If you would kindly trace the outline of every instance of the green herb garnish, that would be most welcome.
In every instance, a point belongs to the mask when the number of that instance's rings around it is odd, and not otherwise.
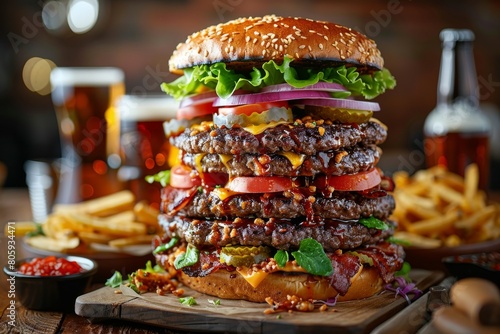
[[[291,253],[294,257],[297,263],[309,273],[314,275],[323,276],[329,276],[333,274],[333,267],[331,261],[325,253],[323,248],[320,243],[315,240],[311,238],[307,238],[302,240],[299,246],[298,250]]]
[[[166,251],[176,245],[179,240],[180,239],[176,237],[172,237],[168,243],[157,246],[153,252],[153,254],[157,254]]]
[[[370,218],[360,218],[358,222],[368,228],[371,228],[381,230],[388,230],[390,227],[387,223],[372,216],[368,217]]]
[[[180,303],[184,305],[190,306],[197,305],[197,303],[194,297],[183,297],[179,298]]]
[[[174,266],[177,270],[178,269],[196,264],[198,261],[199,255],[199,251],[194,245],[190,244],[188,244],[187,248],[185,253],[183,253],[176,258],[174,262]]]
[[[170,170],[166,170],[158,173],[154,175],[149,175],[145,176],[145,178],[146,182],[150,183],[159,182],[163,188],[170,184]]]
[[[123,282],[122,275],[119,271],[115,271],[113,275],[109,278],[106,280],[105,285],[110,287],[115,288],[119,287]]]
[[[289,261],[289,255],[287,251],[283,250],[278,250],[274,256],[274,259],[279,267],[285,267],[286,263]]]

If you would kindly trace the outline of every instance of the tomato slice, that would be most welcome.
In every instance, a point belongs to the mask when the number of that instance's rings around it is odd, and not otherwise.
[[[291,189],[294,185],[292,179],[288,177],[274,176],[253,176],[248,177],[236,177],[229,181],[229,182],[226,186],[226,188],[234,192],[245,193],[261,193],[280,192],[285,191]]]
[[[178,165],[171,168],[170,173],[170,185],[175,188],[187,189],[192,187],[201,185],[201,181],[199,177],[192,174],[193,170],[186,166]]]
[[[214,101],[208,101],[203,103],[197,104],[192,104],[178,109],[176,116],[178,120],[185,119],[189,120],[198,117],[213,114],[217,112],[217,108],[212,105]]]
[[[276,101],[278,102],[259,103],[242,105],[231,107],[222,107],[218,109],[219,114],[227,116],[230,115],[240,115],[244,114],[248,116],[252,115],[252,113],[260,113],[268,110],[274,107],[277,108],[288,108],[288,101]]]
[[[208,187],[212,187],[213,188],[219,186],[224,186],[228,181],[229,176],[227,173],[217,172],[204,172],[202,177],[203,179],[203,184]]]
[[[312,184],[319,188],[323,189],[330,186],[339,191],[360,191],[372,188],[380,184],[381,180],[381,177],[378,169],[375,168],[370,170],[351,175],[333,176],[323,176],[323,175],[316,177]]]

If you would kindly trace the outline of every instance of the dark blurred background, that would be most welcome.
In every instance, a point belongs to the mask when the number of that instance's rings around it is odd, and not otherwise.
[[[252,0],[120,0],[17,0],[6,3],[0,17],[0,159],[9,168],[5,187],[25,187],[24,162],[29,159],[51,159],[59,157],[60,151],[56,120],[51,102],[48,75],[52,66],[117,66],[125,71],[127,93],[142,94],[159,93],[160,82],[176,79],[168,71],[168,59],[177,44],[184,41],[187,35],[213,24],[243,16],[259,16],[272,13],[284,16],[300,16],[335,22],[357,29],[375,40],[383,54],[386,64],[398,81],[396,89],[376,98],[383,110],[376,116],[389,126],[389,138],[383,146],[384,154],[380,165],[388,172],[403,169],[413,172],[424,165],[422,150],[422,128],[425,117],[435,106],[441,47],[438,33],[444,28],[468,28],[474,31],[476,38],[474,50],[482,103],[495,124],[496,132],[491,142],[493,159],[491,188],[500,188],[498,161],[500,157],[499,133],[500,81],[500,1],[441,1],[395,0],[367,1],[300,0],[286,1]]]

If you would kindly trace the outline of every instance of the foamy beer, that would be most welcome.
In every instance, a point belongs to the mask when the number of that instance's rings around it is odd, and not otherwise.
[[[170,168],[169,160],[170,146],[163,130],[163,123],[167,120],[174,118],[179,103],[166,95],[140,96],[126,95],[118,101],[118,107],[120,118],[121,145],[123,165],[120,169],[120,178],[128,181],[128,188],[132,190],[138,200],[146,200],[151,206],[159,208],[161,186],[156,182],[152,184],[146,182],[145,177]]]
[[[51,72],[52,96],[58,122],[62,147],[62,156],[60,170],[60,180],[56,203],[63,203],[77,202],[103,196],[124,189],[125,185],[118,179],[118,169],[121,165],[119,139],[119,122],[115,107],[117,99],[124,94],[125,88],[123,70],[116,68],[106,67],[102,68],[56,68]]]

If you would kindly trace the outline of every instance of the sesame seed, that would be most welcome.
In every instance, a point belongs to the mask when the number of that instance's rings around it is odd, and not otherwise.
[[[328,39],[329,41],[328,36],[324,35],[324,37],[323,35],[324,39],[328,41]]]
[[[305,45],[301,45],[300,44],[299,49],[303,49],[307,46]]]
[[[256,31],[254,31],[254,34],[258,36],[259,34],[260,36],[260,32]]]
[[[245,41],[248,43],[250,40],[251,39],[250,36],[246,36]]]
[[[320,50],[323,50],[324,46],[323,48],[323,44],[320,43],[319,46]]]
[[[327,30],[329,30],[328,26],[326,25],[322,26]]]

